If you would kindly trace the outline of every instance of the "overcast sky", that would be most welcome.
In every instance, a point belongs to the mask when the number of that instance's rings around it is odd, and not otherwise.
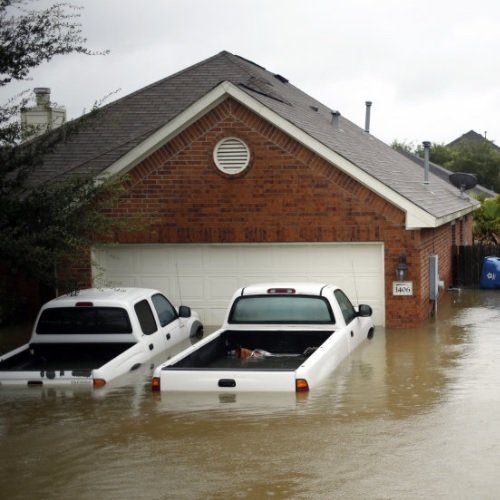
[[[90,49],[110,49],[108,56],[61,56],[33,71],[32,81],[5,87],[0,93],[1,102],[21,88],[51,87],[53,101],[66,107],[69,118],[75,118],[107,94],[116,92],[109,102],[224,50],[237,54],[286,77],[293,84],[360,126],[364,126],[365,100],[372,100],[371,133],[388,143],[396,139],[416,144],[426,140],[438,143],[447,143],[472,129],[500,143],[500,2],[495,0],[260,0],[82,0],[71,2],[84,7],[80,21]],[[54,3],[44,0],[31,2],[32,7]]]

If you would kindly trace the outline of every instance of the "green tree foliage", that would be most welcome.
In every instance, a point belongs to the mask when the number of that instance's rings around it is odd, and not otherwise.
[[[465,172],[475,174],[478,180],[479,184],[496,192],[500,192],[500,150],[487,140],[480,141],[465,141],[455,146],[446,148],[451,149],[449,162],[443,166],[455,172]]]
[[[491,142],[485,139],[480,140],[465,140],[452,146],[433,143],[430,148],[429,160],[453,172],[463,172],[475,174],[479,184],[498,193],[500,192],[500,150]],[[480,199],[481,205],[474,213],[474,242],[481,244],[500,244],[500,194],[496,198],[488,199]],[[412,153],[421,157],[424,157],[423,146],[407,142],[394,141],[391,146],[397,150]]]
[[[102,179],[98,182],[90,175],[42,183],[34,182],[32,174],[43,163],[44,157],[55,149],[61,142],[69,140],[86,126],[90,118],[101,112],[96,109],[84,118],[67,124],[32,140],[22,142],[21,128],[18,120],[20,109],[27,104],[23,96],[15,96],[0,107],[0,265],[4,268],[1,276],[5,277],[5,270],[38,279],[42,283],[53,286],[55,278],[54,267],[56,262],[70,251],[77,250],[89,244],[96,232],[103,233],[113,229],[112,222],[103,215],[103,210],[115,201],[119,195],[123,179]],[[73,6],[65,3],[58,3],[42,11],[27,10],[25,0],[0,0],[0,88],[14,81],[27,79],[31,69],[55,56],[73,53],[94,54],[85,48],[78,19],[78,13]]]
[[[24,7],[30,2],[25,0],[0,0],[0,85],[4,85],[14,80],[24,80],[28,78],[30,70],[51,59],[55,56],[73,53],[93,54],[84,46],[86,39],[82,37],[80,24],[76,21],[80,8],[67,3],[57,3],[41,11],[29,10]]]
[[[430,161],[447,169],[453,172],[462,172],[474,174],[477,178],[479,184],[487,188],[496,192],[500,192],[500,150],[491,142],[485,139],[483,140],[466,140],[452,146],[436,143],[432,143],[430,148],[429,157]],[[422,145],[415,146],[413,143],[394,141],[391,146],[395,149],[412,153],[422,157],[424,156],[423,147]]]
[[[391,143],[391,147],[396,150],[398,151],[410,153],[416,154],[416,147],[414,143],[405,141],[400,141],[396,139]]]
[[[495,198],[485,199],[481,201],[481,206],[474,213],[474,239],[477,243],[484,244],[491,244],[498,245],[500,242],[500,194]]]
[[[442,144],[432,143],[429,154],[430,161],[447,169],[456,172],[463,170],[455,170],[456,151],[454,149]],[[423,150],[420,154],[423,156]]]

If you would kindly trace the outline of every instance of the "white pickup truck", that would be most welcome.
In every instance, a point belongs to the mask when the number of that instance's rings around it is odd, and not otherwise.
[[[374,333],[371,306],[361,305],[355,308],[343,291],[333,285],[310,283],[279,283],[254,285],[239,289],[234,295],[222,328],[157,367],[154,372],[152,380],[152,391],[212,391],[225,392],[294,391],[299,392],[311,390],[327,377],[348,354]]]
[[[21,385],[39,385],[84,384],[98,387],[123,374],[137,368],[143,363],[191,336],[202,336],[203,330],[198,315],[186,306],[180,306],[178,311],[163,294],[156,290],[141,288],[120,288],[116,289],[88,289],[61,296],[50,301],[41,308],[28,343],[0,356],[0,386]]]

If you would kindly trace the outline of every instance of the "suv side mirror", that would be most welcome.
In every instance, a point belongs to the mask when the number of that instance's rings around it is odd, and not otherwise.
[[[190,307],[181,305],[179,308],[179,317],[184,318],[189,318],[191,315],[191,311]]]
[[[370,306],[365,304],[361,304],[358,308],[358,316],[363,317],[368,317],[372,316],[373,312],[371,307]]]

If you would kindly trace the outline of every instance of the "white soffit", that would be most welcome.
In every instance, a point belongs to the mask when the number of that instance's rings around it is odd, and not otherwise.
[[[416,205],[361,169],[351,162],[265,106],[235,85],[230,82],[224,81],[186,109],[136,147],[123,156],[104,171],[103,175],[111,175],[119,173],[126,173],[156,150],[165,144],[219,104],[229,96],[233,98],[329,162],[380,196],[406,213],[406,229],[413,229],[438,227],[449,220],[454,220],[458,216],[454,213],[450,218],[438,219]],[[464,213],[469,213],[468,208]]]

